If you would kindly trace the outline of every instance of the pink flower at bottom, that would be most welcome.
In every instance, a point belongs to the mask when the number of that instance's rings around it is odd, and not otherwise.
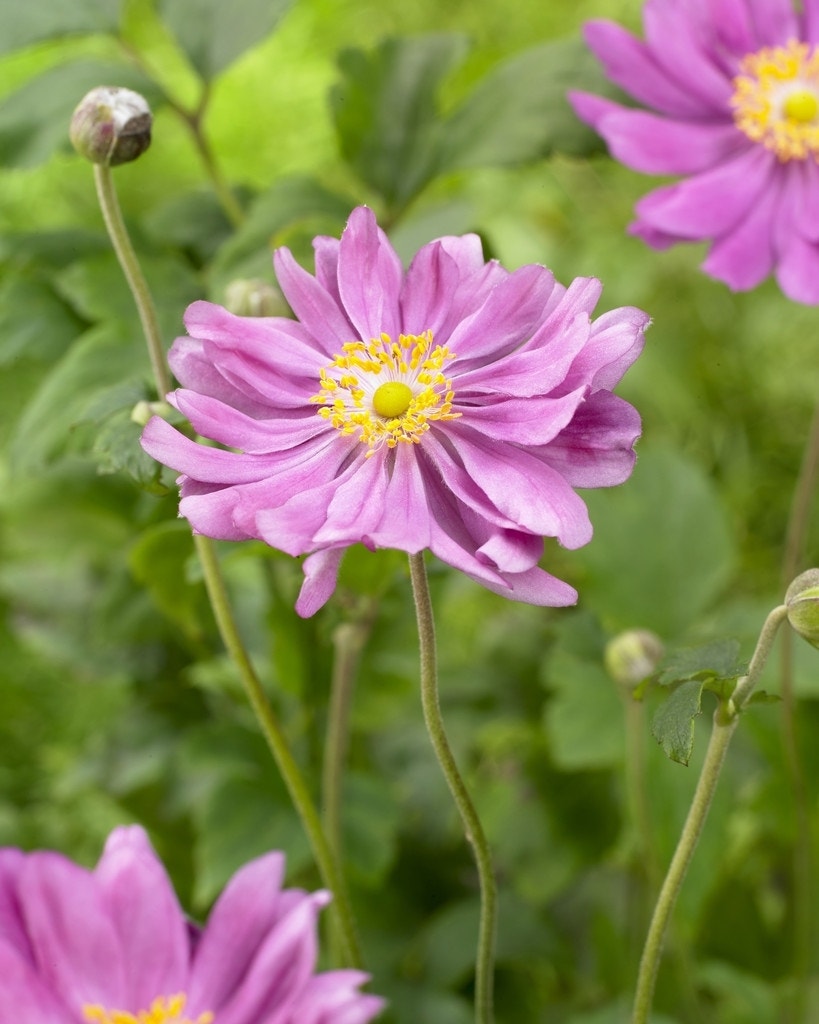
[[[184,318],[190,337],[176,339],[170,363],[183,387],[168,397],[199,434],[233,450],[197,444],[158,417],[148,422],[141,444],[154,458],[182,473],[180,512],[197,532],[219,539],[257,538],[293,556],[308,555],[297,611],[310,616],[332,595],[343,550],[355,543],[416,553],[426,549],[490,589],[520,602],[554,606],[574,603],[577,592],[539,567],[544,537],[555,537],[568,549],[587,544],[593,532],[586,508],[575,489],[622,483],[630,474],[641,423],[635,409],[610,391],[640,352],[649,316],[629,306],[591,318],[602,288],[595,278],[580,278],[564,289],[544,266],[529,265],[509,273],[495,261],[485,262],[478,236],[444,237],[422,247],[406,271],[369,208],[358,207],[340,238],[317,237],[315,276],[300,267],[286,248],[274,255],[279,284],[297,318],[242,318],[205,301],[192,304]]]
[[[367,975],[345,970],[315,974],[317,917],[330,895],[282,888],[284,857],[274,852],[250,862],[232,877],[202,930],[193,927],[182,913],[168,878],[144,831],[138,825],[113,830],[95,870],[85,870],[57,853],[0,848],[0,1021],[17,1024],[365,1024],[379,1013],[384,1001],[357,990]]]
[[[784,294],[796,301],[819,304],[819,0],[648,0],[644,9],[645,41],[636,38],[611,20],[594,20],[585,24],[585,38],[611,80],[647,109],[632,108],[584,92],[568,94],[578,116],[603,136],[612,155],[628,167],[649,174],[684,176],[682,181],[653,190],[638,203],[630,231],[658,250],[683,241],[711,241],[703,269],[735,290],[752,289],[773,272]]]

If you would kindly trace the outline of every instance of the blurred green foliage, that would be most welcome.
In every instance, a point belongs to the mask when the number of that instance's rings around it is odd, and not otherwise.
[[[0,611],[0,842],[26,847],[49,846],[92,864],[111,825],[136,819],[148,827],[186,905],[201,915],[237,865],[272,846],[286,850],[291,880],[316,885],[307,845],[214,630],[187,526],[177,520],[173,481],[141,453],[130,409],[153,393],[134,308],[104,234],[88,166],[67,151],[67,119],[89,86],[117,83],[145,91],[156,110],[153,148],[115,177],[170,345],[187,302],[203,295],[220,302],[236,277],[272,280],[271,248],[286,243],[307,263],[315,233],[338,233],[354,204],[371,203],[405,256],[436,235],[474,230],[507,266],[544,262],[563,280],[591,274],[605,281],[604,308],[637,304],[654,316],[645,354],[620,389],[645,417],[638,467],[627,486],[587,495],[597,536],[583,551],[547,550],[547,564],[581,591],[577,609],[550,611],[511,604],[432,564],[445,717],[492,842],[501,890],[497,1005],[499,1023],[622,1024],[653,894],[673,848],[692,792],[708,721],[692,732],[697,711],[714,707],[697,665],[673,677],[678,712],[664,732],[660,687],[635,704],[606,677],[601,656],[606,640],[625,627],[653,628],[672,650],[734,635],[746,659],[768,608],[779,601],[782,537],[815,391],[816,312],[787,303],[771,284],[739,296],[700,275],[695,247],[655,254],[624,234],[633,203],[648,183],[610,162],[564,104],[566,87],[607,88],[578,41],[583,19],[603,15],[638,24],[638,0],[580,0],[576,4],[362,1],[77,0],[51,5],[0,0]],[[221,546],[224,566],[252,657],[307,773],[320,777],[334,632],[364,600],[377,608],[361,660],[344,797],[344,845],[374,989],[390,997],[390,1022],[467,1023],[477,901],[473,866],[424,732],[419,705],[414,620],[404,559],[391,552],[350,552],[338,598],[312,621],[295,617],[299,564],[260,545]],[[793,813],[776,705],[746,715],[685,888],[659,981],[657,1024],[774,1024],[793,987]],[[806,644],[797,654],[798,735],[806,779],[817,777],[818,669]],[[649,733],[659,707],[661,737],[690,769],[669,761]],[[819,538],[814,517],[804,565],[817,564]],[[220,200],[228,187],[245,213],[241,225]],[[779,689],[775,665],[765,687]]]

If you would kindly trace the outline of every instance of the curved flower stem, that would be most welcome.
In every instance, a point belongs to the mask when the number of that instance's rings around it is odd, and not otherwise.
[[[155,307],[146,281],[123,220],[110,167],[94,163],[94,176],[98,199],[111,242],[135,302],[147,344],[152,369],[159,398],[163,399],[171,387],[171,381],[158,324]]]
[[[323,832],[319,816],[305,782],[240,636],[231,608],[214,546],[210,539],[200,535],[194,535],[194,541],[202,566],[206,587],[216,622],[224,644],[238,669],[249,700],[306,833],[324,885],[333,893],[334,898],[330,911],[336,921],[345,952],[345,963],[354,967],[362,967],[362,959],[354,920],[342,875]],[[170,376],[161,342],[155,307],[122,218],[110,169],[95,164],[95,177],[100,204],[110,237],[137,306],[148,346],[157,389],[161,398],[170,390]]]
[[[715,713],[711,735],[691,805],[676,848],[659,894],[648,932],[639,969],[631,1024],[647,1024],[650,1012],[666,929],[707,817],[730,741],[739,720],[739,715],[749,700],[769,654],[777,631],[787,615],[787,608],[781,604],[770,612],[763,625],[747,674],[738,681],[731,697],[722,700]]]
[[[491,1024],[493,1017],[493,982],[497,895],[490,850],[480,820],[458,769],[447,738],[440,710],[437,680],[437,664],[434,621],[423,555],[419,553],[408,556],[419,632],[422,704],[427,729],[437,758],[462,820],[467,838],[472,845],[477,867],[481,892],[481,914],[476,965],[475,996],[475,1017],[477,1024]]]
[[[318,813],[302,775],[241,639],[230,605],[213,543],[209,538],[194,534],[194,540],[202,566],[211,606],[224,644],[238,669],[248,698],[310,842],[314,857],[324,884],[335,895],[331,909],[345,952],[345,961],[350,966],[361,967],[362,961],[354,919],[340,870],[323,830]]]

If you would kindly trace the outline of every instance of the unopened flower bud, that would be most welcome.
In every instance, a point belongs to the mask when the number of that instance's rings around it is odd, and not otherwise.
[[[146,400],[141,400],[133,407],[130,418],[133,422],[144,427],[153,416],[157,415],[167,420],[173,411],[172,407],[164,400],[151,402]]]
[[[632,689],[648,678],[656,669],[664,654],[663,644],[654,633],[643,629],[623,631],[606,644],[604,655],[604,663],[609,674],[616,682],[625,688]]]
[[[261,317],[290,315],[290,309],[281,292],[275,285],[258,279],[236,279],[228,285],[225,292],[225,306],[230,312],[240,316]]]
[[[119,87],[99,87],[90,91],[77,106],[72,117],[69,133],[72,144],[79,153],[94,163],[114,166],[135,160],[149,147],[151,139],[152,116],[146,100],[139,94],[128,89]]]
[[[798,576],[790,585],[786,593],[785,599],[788,620],[792,628],[802,637],[814,646],[819,648],[819,569],[810,569]]]

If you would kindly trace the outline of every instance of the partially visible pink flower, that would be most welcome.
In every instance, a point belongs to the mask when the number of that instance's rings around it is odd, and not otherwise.
[[[184,317],[190,336],[175,341],[170,364],[184,387],[168,397],[199,434],[238,452],[197,444],[157,417],[148,423],[141,442],[150,455],[181,472],[181,512],[201,534],[222,539],[258,538],[294,556],[308,555],[297,611],[313,614],[332,595],[343,550],[355,543],[416,553],[426,549],[492,590],[517,600],[552,606],[574,603],[576,591],[538,567],[546,535],[573,549],[590,541],[592,530],[586,507],[573,488],[617,485],[630,475],[640,423],[635,409],[610,391],[641,350],[648,316],[635,308],[618,309],[590,320],[602,287],[594,278],[577,279],[566,290],[544,266],[525,266],[511,273],[483,257],[478,236],[444,237],[421,248],[406,272],[369,208],[355,209],[341,239],[317,237],[315,277],[300,267],[286,248],[274,255],[279,284],[298,319],[240,318],[209,302],[193,303]]]
[[[186,920],[163,868],[140,826],[114,829],[95,871],[87,871],[57,853],[0,848],[0,1021],[18,1024],[319,1024],[364,1024],[378,1015],[384,1001],[357,990],[367,975],[347,970],[315,974],[317,915],[330,896],[282,888],[284,857],[275,852],[250,862],[232,877],[201,932]]]
[[[712,241],[703,269],[736,290],[752,289],[773,272],[787,297],[812,305],[819,300],[819,0],[653,0],[647,0],[644,11],[644,42],[611,21],[594,19],[585,26],[585,38],[610,79],[650,110],[635,109],[586,93],[574,92],[569,97],[578,115],[604,137],[614,158],[639,172],[685,176],[684,181],[657,189],[638,202],[630,231],[658,250],[682,241]]]

